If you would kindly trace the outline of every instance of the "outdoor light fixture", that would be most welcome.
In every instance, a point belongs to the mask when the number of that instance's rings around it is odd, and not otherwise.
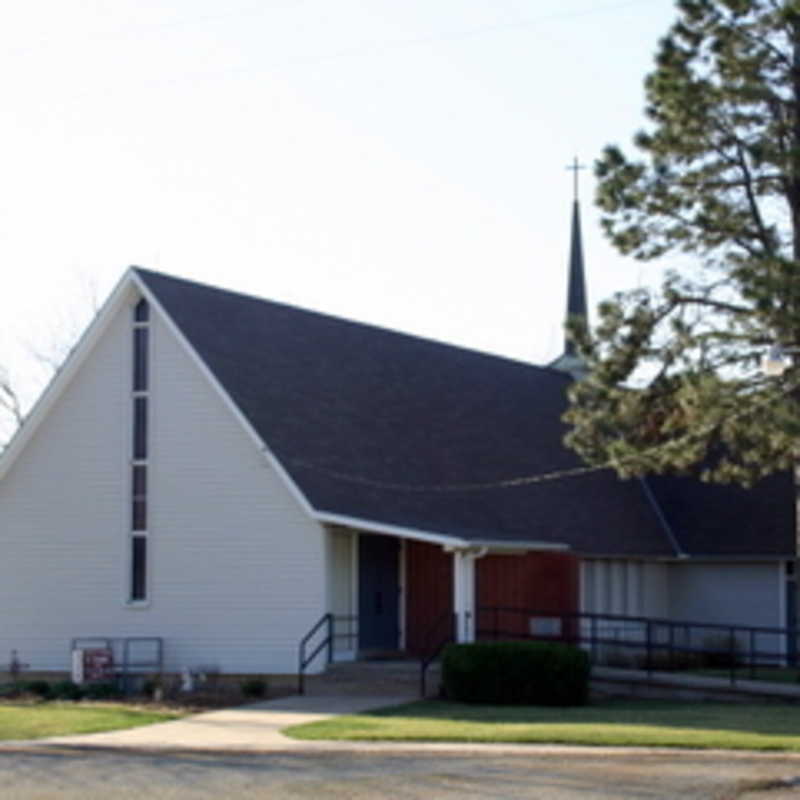
[[[761,359],[761,369],[764,375],[771,377],[780,377],[791,365],[791,361],[787,357],[788,351],[778,344],[773,344]]]
[[[800,347],[785,347],[779,344],[773,344],[762,358],[761,363],[761,369],[763,374],[769,377],[781,377],[787,369],[792,366],[792,359],[788,356],[800,353]]]

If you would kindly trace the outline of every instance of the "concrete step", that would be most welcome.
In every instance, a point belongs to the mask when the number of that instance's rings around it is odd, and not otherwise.
[[[411,699],[420,697],[420,664],[418,660],[405,659],[401,660],[366,660],[342,662],[336,662],[328,666],[324,673],[306,676],[306,694],[312,695],[377,696],[407,696]],[[440,680],[440,664],[434,663],[428,668],[426,680],[426,694],[433,697],[438,693]]]

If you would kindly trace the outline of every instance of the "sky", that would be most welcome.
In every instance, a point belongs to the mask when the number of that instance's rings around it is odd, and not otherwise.
[[[28,404],[49,372],[41,363],[59,356],[130,265],[138,265],[284,302],[535,363],[546,363],[560,353],[563,336],[573,157],[590,167],[607,143],[627,144],[644,123],[642,83],[657,44],[676,14],[669,0],[229,0],[28,0],[7,6],[0,35],[0,128],[4,145],[0,150],[0,360]],[[591,303],[648,281],[654,267],[622,258],[604,241],[592,201],[594,182],[590,168],[581,172],[580,192],[588,288]]]

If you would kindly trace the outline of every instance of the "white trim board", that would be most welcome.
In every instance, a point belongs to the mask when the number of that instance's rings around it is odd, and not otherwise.
[[[248,437],[265,458],[267,462],[277,473],[294,499],[309,516],[313,516],[313,508],[305,496],[237,405],[174,321],[138,274],[132,268],[131,273],[133,281],[143,294],[158,311],[164,320],[167,327],[202,374],[240,425]]]

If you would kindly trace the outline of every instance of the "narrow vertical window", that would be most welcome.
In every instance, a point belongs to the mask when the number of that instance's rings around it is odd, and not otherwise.
[[[147,595],[146,591],[147,555],[147,537],[139,535],[131,536],[131,590],[130,595],[132,601],[142,601],[146,599]]]
[[[131,392],[132,398],[131,477],[130,496],[129,571],[128,598],[130,602],[145,602],[148,598],[148,540],[149,536],[148,491],[148,413],[150,384],[149,377],[149,307],[146,300],[142,299],[133,307]]]
[[[149,332],[147,327],[139,326],[134,328],[133,335],[133,392],[146,392],[148,388],[148,336]]]
[[[145,299],[141,299],[134,308],[134,322],[145,323],[149,321],[149,305]]]
[[[132,531],[143,531],[147,529],[147,468],[143,465],[135,465],[133,468],[132,481]]]
[[[146,396],[135,396],[134,401],[133,434],[133,457],[136,462],[147,458],[147,418],[148,400]]]

